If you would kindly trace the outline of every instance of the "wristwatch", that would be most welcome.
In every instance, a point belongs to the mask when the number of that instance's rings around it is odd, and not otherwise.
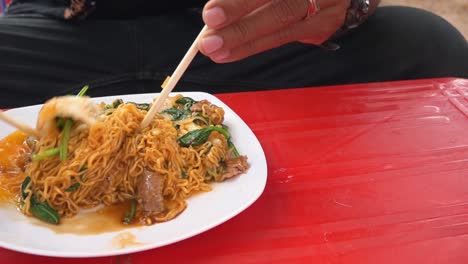
[[[364,22],[367,18],[369,14],[370,0],[350,0],[350,5],[347,10],[345,20],[343,25],[326,41],[318,46],[324,49],[330,51],[335,51],[340,49],[340,45],[335,42],[338,38],[344,35],[352,29],[357,27]]]
[[[367,18],[369,14],[370,0],[350,0],[350,5],[347,10],[344,23],[330,38],[330,40],[334,40],[344,35],[352,29],[357,27],[364,22]],[[335,47],[331,50],[337,50],[336,46],[332,46]]]
[[[348,30],[356,27],[366,20],[369,12],[370,2],[370,0],[350,0],[350,5],[347,11],[344,24],[343,26],[345,30]]]

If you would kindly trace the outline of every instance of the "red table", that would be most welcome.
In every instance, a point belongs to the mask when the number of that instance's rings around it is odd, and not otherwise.
[[[456,79],[436,79],[415,81],[226,94],[217,95],[238,113],[254,131],[263,146],[268,162],[268,181],[264,194],[248,209],[233,219],[216,228],[190,239],[168,246],[136,254],[113,257],[85,259],[67,259],[40,257],[0,249],[0,263],[263,263],[425,263],[468,263],[468,132],[468,80]]]

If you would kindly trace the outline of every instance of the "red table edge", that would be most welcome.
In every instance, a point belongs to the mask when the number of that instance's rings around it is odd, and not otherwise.
[[[280,92],[285,90],[294,89],[311,89],[309,88],[318,89],[331,89],[339,87],[354,87],[358,86],[367,87],[374,87],[380,85],[390,85],[394,84],[399,85],[403,84],[420,83],[432,82],[445,83],[451,82],[459,80],[464,80],[468,81],[468,79],[461,78],[455,77],[440,77],[436,78],[429,78],[410,80],[404,80],[386,81],[374,82],[356,83],[340,84],[317,86],[293,87],[275,89],[257,90],[237,92],[218,93],[214,93],[214,96],[227,97],[233,94],[248,93],[274,92],[276,91]],[[0,111],[6,111],[10,108],[3,108],[2,109],[0,105]],[[172,92],[174,93],[179,92],[176,90]]]
[[[250,91],[234,92],[220,93],[216,93],[213,95],[228,96],[234,94],[247,93],[251,93],[274,92],[276,91],[281,92],[286,90],[295,89],[331,89],[340,87],[341,88],[352,87],[356,88],[357,86],[362,87],[374,87],[382,85],[388,86],[389,85],[399,85],[419,83],[428,83],[430,82],[443,84],[461,80],[468,81],[468,79],[456,77],[439,77],[435,78],[426,78],[410,80],[397,80],[387,81],[369,82],[357,83],[337,84],[314,86],[294,87],[290,87],[277,89],[255,90]]]

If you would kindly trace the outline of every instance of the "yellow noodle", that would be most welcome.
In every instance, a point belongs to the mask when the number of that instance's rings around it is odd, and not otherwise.
[[[186,199],[197,193],[210,191],[211,187],[207,179],[220,180],[221,162],[229,157],[230,153],[226,138],[214,131],[206,143],[198,147],[181,147],[175,140],[194,127],[194,120],[200,120],[200,116],[174,122],[157,114],[150,126],[140,131],[139,126],[146,112],[138,109],[134,104],[122,104],[116,109],[108,112],[102,121],[96,123],[87,129],[78,128],[81,124],[75,124],[69,142],[69,154],[66,161],[61,161],[58,156],[31,163],[25,170],[32,180],[26,191],[35,194],[40,201],[46,201],[63,216],[73,216],[82,209],[95,207],[102,204],[109,205],[136,198],[138,178],[147,169],[164,177],[163,195],[166,203],[170,204],[163,213],[140,219],[147,224],[170,220],[182,212],[186,207]],[[220,124],[224,119],[224,111],[210,104],[203,104],[201,116],[214,120],[202,125]],[[40,139],[38,152],[57,147],[61,136],[52,134]],[[27,196],[21,209],[23,213],[29,214],[31,194]],[[73,191],[66,191],[71,186],[78,183],[80,187]],[[175,127],[176,123],[180,126],[179,132]]]

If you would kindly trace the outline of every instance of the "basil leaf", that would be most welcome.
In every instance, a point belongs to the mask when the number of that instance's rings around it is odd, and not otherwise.
[[[144,103],[140,103],[128,102],[135,105],[138,109],[146,111],[149,111],[150,107],[150,104]]]
[[[161,113],[170,115],[172,119],[172,121],[179,121],[186,118],[187,117],[192,113],[190,110],[186,109],[179,109],[175,107],[171,107],[173,108],[169,108],[162,111]]]
[[[178,104],[184,105],[188,108],[189,108],[194,104],[198,102],[193,99],[189,97],[182,97],[178,99],[175,102]]]
[[[132,223],[136,215],[136,207],[137,203],[135,199],[131,200],[131,207],[129,212],[127,212],[123,220],[124,225],[125,224],[129,224]]]
[[[79,188],[81,184],[78,182],[76,182],[68,187],[63,191],[67,192],[71,192],[75,191]],[[87,167],[88,166],[85,165],[81,166],[79,172],[85,172],[83,171],[87,170]],[[83,181],[84,179],[84,173],[82,173],[80,176],[80,180]]]
[[[216,131],[222,134],[229,141],[231,136],[227,130],[221,127],[211,126],[200,129],[191,131],[179,138],[177,141],[180,145],[184,147],[193,146],[198,146],[204,144],[208,139],[212,131]]]
[[[31,204],[30,211],[34,216],[43,221],[53,224],[58,224],[60,221],[60,216],[57,211],[50,206],[47,202],[39,202],[35,196],[33,195],[31,198]]]
[[[208,139],[210,135],[213,130],[208,128],[204,128],[196,130],[191,131],[187,133],[181,137],[177,139],[177,141],[181,146],[185,147],[194,146],[198,146],[206,142]]]
[[[113,101],[111,105],[113,106],[111,107],[115,109],[119,106],[124,103],[122,99],[117,99]]]
[[[80,183],[78,182],[75,183],[71,185],[63,191],[67,192],[71,192],[75,191],[80,187]]]
[[[28,195],[25,191],[27,187],[31,181],[31,177],[29,176],[27,176],[24,180],[20,187],[21,193],[23,199],[26,199]]]

